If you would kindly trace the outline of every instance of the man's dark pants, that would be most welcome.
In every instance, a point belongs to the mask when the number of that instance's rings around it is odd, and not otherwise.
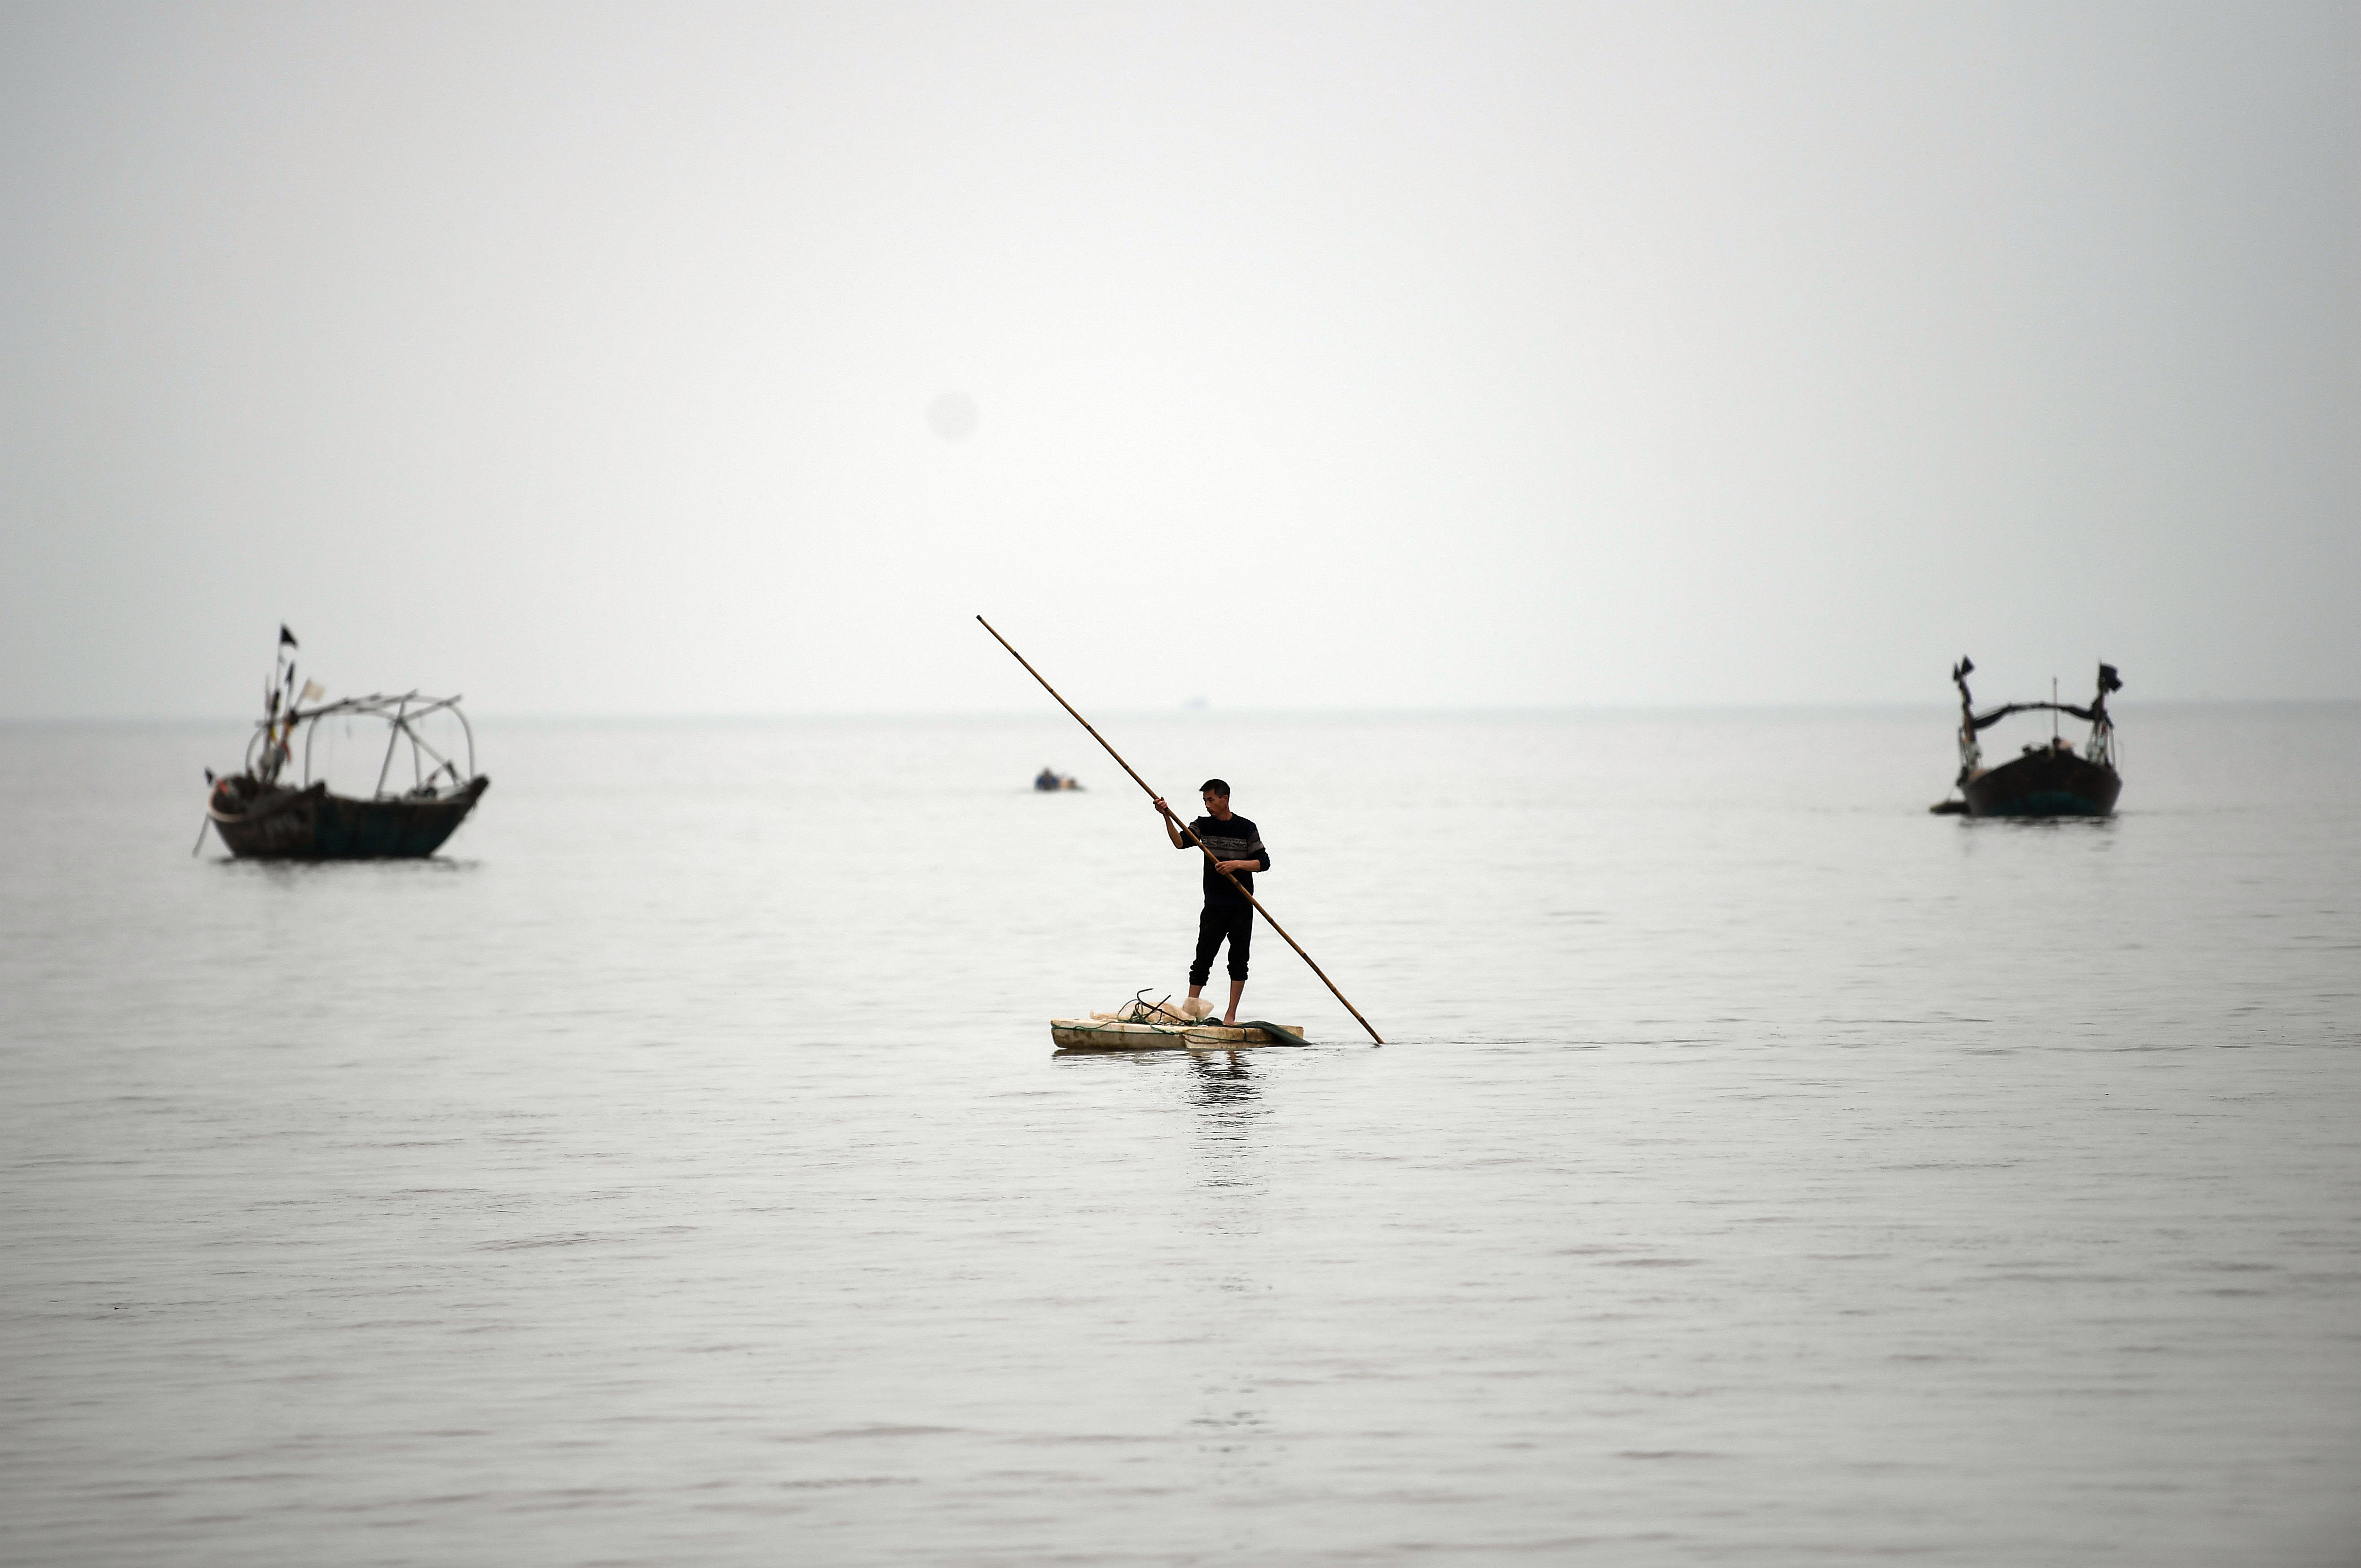
[[[1243,902],[1208,903],[1201,915],[1198,946],[1189,976],[1191,986],[1202,986],[1209,981],[1214,954],[1225,938],[1229,945],[1227,966],[1230,980],[1242,982],[1247,978],[1254,906]]]

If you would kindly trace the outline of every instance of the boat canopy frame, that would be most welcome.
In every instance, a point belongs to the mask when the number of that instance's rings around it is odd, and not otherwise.
[[[2005,704],[1980,714],[1975,711],[1966,677],[1975,670],[1971,659],[1962,656],[1950,674],[1961,698],[1961,721],[1959,735],[1960,753],[1960,781],[1963,783],[1975,772],[1981,762],[1981,748],[1976,737],[1981,731],[2016,713],[2055,710],[2089,723],[2092,728],[2083,753],[2087,761],[2111,768],[2115,765],[2115,735],[2112,718],[2106,708],[2107,696],[2124,686],[2114,665],[2099,663],[2094,698],[2086,707],[2055,701]]]
[[[319,720],[335,718],[375,718],[389,724],[388,744],[372,799],[414,797],[435,793],[434,780],[447,773],[455,787],[461,787],[477,776],[472,729],[459,705],[461,696],[430,696],[414,690],[401,694],[372,694],[342,699],[309,708],[291,707],[283,714],[258,721],[246,758],[248,772],[261,777],[257,763],[268,768],[276,733],[280,748],[296,725],[303,726],[303,788],[313,784],[312,743]],[[466,770],[463,775],[456,760],[445,756],[413,729],[414,722],[445,711],[458,722],[465,740]],[[413,765],[413,787],[389,796],[385,784],[403,739],[409,740]],[[435,766],[425,766],[431,757]]]

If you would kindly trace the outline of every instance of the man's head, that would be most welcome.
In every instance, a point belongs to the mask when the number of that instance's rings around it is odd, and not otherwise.
[[[1229,813],[1230,786],[1221,778],[1210,778],[1201,787],[1201,794],[1206,811],[1217,817],[1226,817]]]

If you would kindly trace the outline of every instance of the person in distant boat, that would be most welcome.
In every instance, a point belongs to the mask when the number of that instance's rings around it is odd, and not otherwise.
[[[1225,940],[1228,945],[1229,999],[1223,1023],[1234,1025],[1247,973],[1255,906],[1239,890],[1239,883],[1250,894],[1255,871],[1268,871],[1271,861],[1254,822],[1231,812],[1229,784],[1214,777],[1204,782],[1201,793],[1207,814],[1189,824],[1208,852],[1203,871],[1204,906],[1201,916],[1198,944],[1189,975],[1189,998],[1197,1000],[1210,978],[1213,958]],[[1180,850],[1196,849],[1163,798],[1153,800],[1171,843]]]
[[[1045,766],[1034,782],[1034,786],[1037,791],[1056,791],[1061,787],[1061,782],[1059,775],[1049,767]]]

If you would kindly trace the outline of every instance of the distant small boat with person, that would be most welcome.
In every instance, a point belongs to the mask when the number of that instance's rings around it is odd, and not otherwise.
[[[302,704],[326,694],[314,681],[295,686],[294,636],[282,625],[277,662],[242,773],[217,777],[208,769],[207,822],[236,857],[300,860],[419,858],[433,854],[466,819],[489,787],[489,779],[475,771],[472,733],[456,697],[372,694],[304,707]],[[331,794],[325,781],[312,778],[313,741],[321,719],[371,718],[386,724],[386,743],[374,791],[366,798]],[[466,760],[445,755],[420,732],[423,722],[440,714],[456,720]],[[302,784],[284,783],[302,730]]]
[[[1966,680],[1975,666],[1964,656],[1953,668],[1952,678],[1960,696],[1959,799],[1941,802],[1930,809],[1938,814],[2011,817],[2102,817],[2111,816],[2123,784],[2115,765],[2114,729],[2105,701],[2123,685],[2114,665],[2099,664],[2096,694],[2088,707],[2051,702],[2012,703],[1978,714]],[[2089,738],[2080,751],[2055,731],[2048,744],[2026,744],[2018,756],[1992,768],[1983,766],[1979,733],[2013,714],[2051,710],[2089,723]]]
[[[1082,786],[1071,776],[1059,774],[1050,767],[1045,766],[1034,781],[1033,787],[1038,792],[1052,792],[1080,790]]]

